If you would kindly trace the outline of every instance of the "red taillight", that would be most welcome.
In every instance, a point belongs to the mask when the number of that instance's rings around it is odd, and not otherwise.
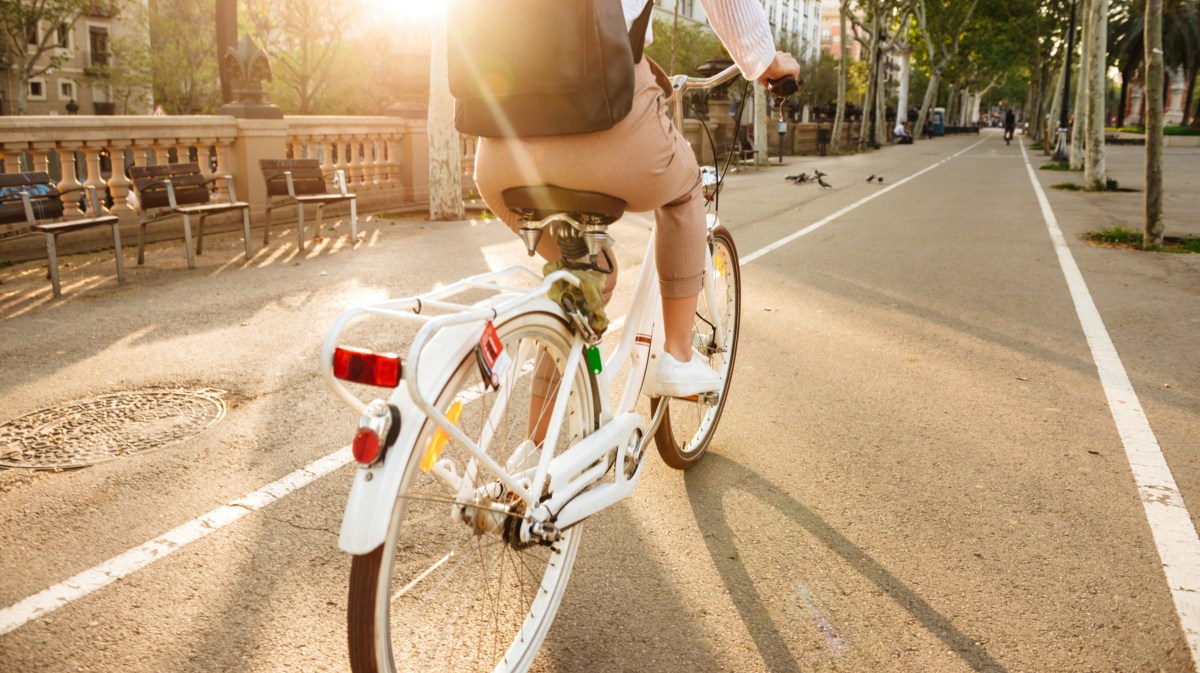
[[[364,465],[370,465],[378,460],[380,453],[380,440],[378,435],[374,431],[369,428],[360,428],[355,436],[352,445],[352,454],[355,460]]]
[[[363,349],[338,347],[334,350],[333,361],[334,376],[339,379],[368,385],[391,388],[398,386],[402,369],[400,357],[393,353],[377,354]]]

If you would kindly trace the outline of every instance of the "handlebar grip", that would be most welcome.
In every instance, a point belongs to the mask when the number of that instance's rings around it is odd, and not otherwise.
[[[768,91],[774,95],[781,98],[785,98],[797,92],[799,88],[797,80],[791,75],[787,75],[781,78],[768,80],[767,85]]]

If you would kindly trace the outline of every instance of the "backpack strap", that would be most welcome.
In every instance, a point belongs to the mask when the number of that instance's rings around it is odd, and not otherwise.
[[[629,33],[633,57],[634,64],[640,63],[644,50],[645,36],[652,12],[654,4],[654,0],[646,0],[646,4],[641,14],[634,20]]]

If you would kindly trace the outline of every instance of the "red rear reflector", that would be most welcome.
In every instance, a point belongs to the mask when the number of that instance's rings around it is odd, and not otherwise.
[[[377,354],[363,349],[338,347],[334,350],[333,361],[334,376],[339,379],[378,387],[395,388],[399,383],[402,369],[400,357],[393,353]]]
[[[379,437],[374,431],[368,428],[361,428],[357,433],[352,444],[352,454],[355,460],[360,463],[365,465],[369,465],[373,463],[378,459],[380,454]]]

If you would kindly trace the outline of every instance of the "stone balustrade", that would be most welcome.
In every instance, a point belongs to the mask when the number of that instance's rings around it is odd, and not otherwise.
[[[47,171],[57,180],[60,191],[89,185],[110,196],[103,210],[120,217],[133,234],[138,217],[130,202],[132,186],[127,174],[128,166],[197,161],[206,177],[233,176],[238,199],[250,202],[252,219],[260,222],[266,205],[266,190],[258,163],[261,158],[318,158],[327,171],[345,170],[349,190],[358,194],[360,210],[392,208],[428,200],[428,153],[424,120],[393,117],[294,116],[268,120],[239,119],[227,116],[30,116],[6,118],[0,129],[0,163],[2,172]],[[78,193],[63,196],[68,217],[82,217]],[[473,164],[474,141],[464,138],[464,168]],[[229,198],[224,180],[215,181],[218,199]]]

